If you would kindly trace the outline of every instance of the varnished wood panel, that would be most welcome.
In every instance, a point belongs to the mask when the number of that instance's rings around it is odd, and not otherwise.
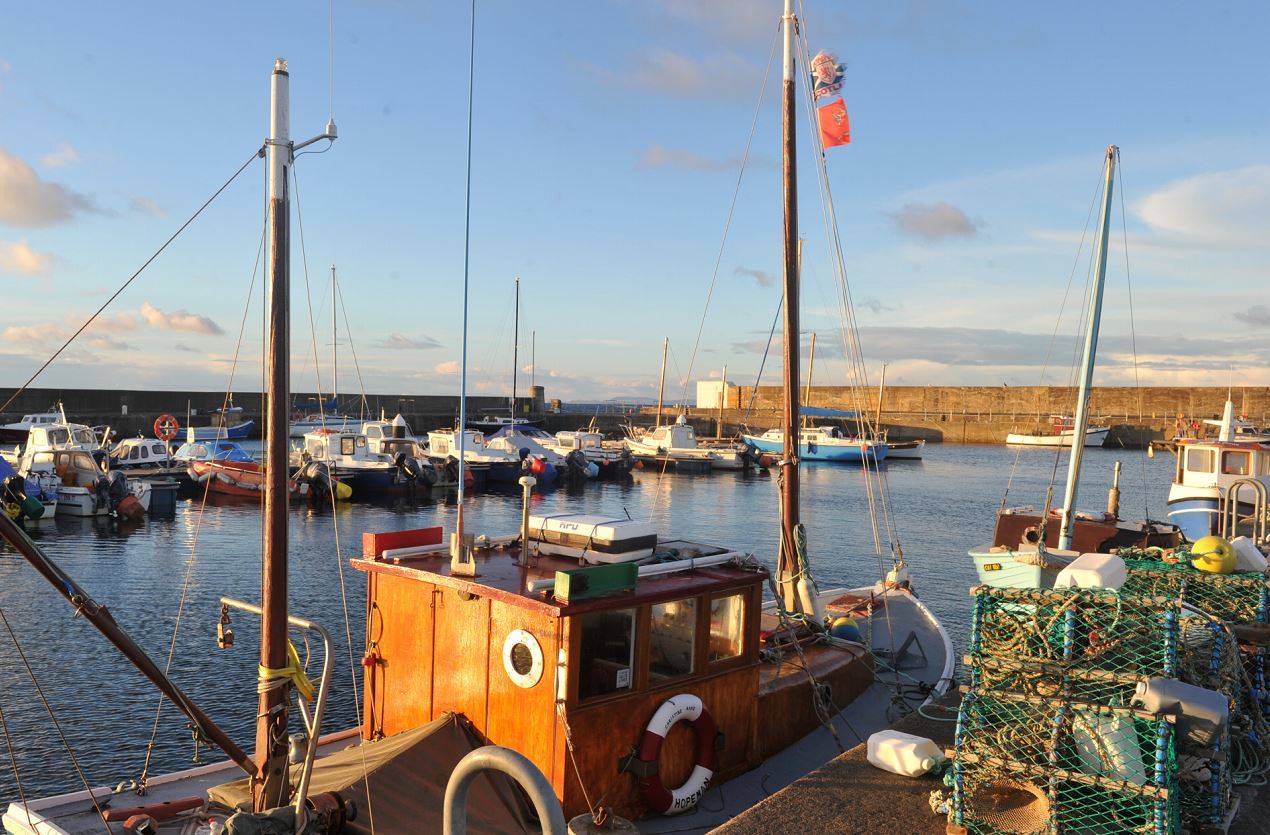
[[[553,783],[557,769],[556,756],[556,729],[555,688],[558,620],[533,612],[493,602],[490,615],[488,672],[489,686],[486,736],[495,744],[512,748],[532,760]],[[517,629],[525,630],[535,637],[543,653],[544,667],[542,677],[532,688],[521,688],[506,673],[502,652],[504,643],[509,633]]]
[[[602,796],[604,804],[626,818],[639,818],[647,812],[635,775],[618,773],[618,759],[638,746],[645,726],[663,701],[680,693],[691,693],[700,697],[724,737],[724,748],[719,754],[715,782],[739,775],[756,764],[753,741],[757,711],[755,694],[758,688],[758,668],[750,666],[702,680],[672,682],[655,689],[572,709],[569,714],[578,768],[586,780],[586,790],[593,801]],[[673,728],[663,745],[659,763],[664,784],[671,789],[683,783],[691,771],[697,755],[695,737],[684,722]],[[586,811],[587,806],[572,765],[566,762],[563,800],[566,819]]]
[[[464,600],[462,592],[438,586],[434,597],[432,643],[434,654],[432,719],[451,711],[464,714],[479,733],[485,734],[487,722],[486,712],[489,656],[490,602],[488,598],[481,597]]]
[[[764,759],[786,748],[821,725],[813,707],[810,679],[795,657],[778,669],[775,665],[763,665],[758,703],[757,743],[759,759]],[[873,683],[874,677],[871,655],[862,650],[856,654],[826,646],[812,646],[805,650],[807,666],[819,682],[830,686],[834,707],[840,709],[851,702]]]
[[[435,587],[429,583],[390,575],[372,574],[368,578],[368,594],[367,637],[376,660],[372,666],[364,668],[365,735],[369,738],[392,734],[425,724],[432,719],[432,660],[433,612],[431,603]]]

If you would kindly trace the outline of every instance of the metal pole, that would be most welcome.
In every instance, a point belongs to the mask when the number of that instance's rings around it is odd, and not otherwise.
[[[529,563],[529,547],[530,537],[529,532],[530,528],[529,523],[531,496],[533,487],[536,483],[536,479],[532,476],[523,476],[519,479],[519,483],[522,487],[522,511],[520,551],[518,559],[518,565],[526,567]]]
[[[468,312],[470,256],[470,221],[472,142],[475,29],[475,1],[471,12],[470,35],[467,152],[467,194],[465,204],[465,240],[463,290],[461,368],[458,440],[458,481],[456,526],[451,545],[451,566],[466,562],[467,553],[464,546],[465,454],[467,370]]]
[[[809,362],[808,376],[805,387],[803,402],[810,405],[812,381],[814,370],[814,363],[816,340],[816,333],[812,332],[810,341]],[[800,421],[800,426],[805,427],[807,423],[806,417],[802,417]],[[801,252],[801,246],[802,242],[800,239],[799,243]]]
[[[511,401],[511,414],[514,425],[516,414],[516,401],[518,353],[519,301],[519,277],[515,277],[515,300],[514,323],[513,354],[513,359]]]
[[[881,437],[881,421],[886,374],[887,363],[882,363],[881,373],[874,431],[877,437]]]
[[[719,399],[719,411],[716,437],[721,440],[722,434],[727,392],[727,370],[726,363],[723,367],[722,378],[722,382]]]
[[[792,0],[785,0],[783,18],[783,100],[782,133],[784,226],[784,405],[782,425],[784,436],[784,455],[780,463],[782,532],[778,566],[780,585],[787,610],[802,612],[794,582],[799,570],[795,542],[796,532],[800,526],[798,469],[799,367],[799,309],[796,139],[794,30],[796,21],[792,9]]]
[[[443,832],[447,835],[464,835],[467,831],[467,798],[472,783],[483,770],[494,770],[512,777],[523,788],[533,804],[544,835],[565,835],[568,831],[560,803],[547,779],[531,760],[514,750],[490,745],[471,751],[461,759],[449,777],[446,788],[443,811]]]
[[[266,483],[261,591],[263,605],[260,656],[260,666],[273,670],[287,666],[287,547],[288,463],[287,459],[289,383],[289,171],[294,156],[289,131],[289,78],[286,61],[278,58],[272,76],[272,116],[268,150],[270,257],[269,339],[267,364],[266,461]],[[287,798],[287,721],[290,686],[270,687],[260,694],[257,714],[255,761],[258,773],[252,784],[253,808],[258,811],[284,804]]]
[[[333,374],[332,381],[332,400],[335,404],[335,410],[338,414],[338,339],[337,335],[338,329],[336,310],[337,296],[336,273],[335,265],[331,266],[332,316],[332,370]]]
[[[1115,163],[1118,149],[1115,145],[1107,147],[1105,169],[1105,184],[1096,255],[1096,271],[1094,283],[1091,289],[1087,318],[1088,322],[1073,430],[1072,443],[1058,542],[1059,549],[1070,549],[1072,544],[1074,516],[1078,493],[1080,470],[1088,421],[1089,396],[1096,355],[1104,288]]]
[[[663,353],[661,366],[657,412],[655,426],[661,426],[662,422],[664,391],[664,385],[666,366],[668,347],[668,337],[664,337]]]

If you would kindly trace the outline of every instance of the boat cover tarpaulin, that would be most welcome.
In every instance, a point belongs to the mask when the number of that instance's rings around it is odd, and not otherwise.
[[[846,418],[854,418],[858,417],[857,411],[852,411],[820,407],[814,407],[804,406],[800,408],[800,415],[807,417]]]
[[[357,819],[345,826],[345,833],[369,835],[372,818],[377,832],[441,832],[443,823],[443,804],[447,781],[461,758],[485,743],[463,717],[450,713],[426,725],[372,742],[352,746],[315,761],[309,791],[311,795],[334,791],[357,805]],[[499,773],[486,771],[471,784],[467,809],[469,832],[508,833],[534,833],[541,830],[533,822],[530,804],[513,780]],[[208,798],[229,808],[250,808],[250,790],[247,778],[211,788]],[[300,765],[294,765],[291,772],[293,784],[298,780]]]

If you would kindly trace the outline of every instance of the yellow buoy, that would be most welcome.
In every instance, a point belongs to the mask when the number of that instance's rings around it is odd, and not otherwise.
[[[348,485],[342,482],[335,482],[336,500],[346,500],[350,498],[352,494],[352,488]]]
[[[1191,563],[1194,568],[1211,573],[1226,574],[1233,572],[1237,564],[1237,559],[1229,543],[1223,538],[1216,536],[1206,536],[1195,542],[1191,550],[1193,559]]]

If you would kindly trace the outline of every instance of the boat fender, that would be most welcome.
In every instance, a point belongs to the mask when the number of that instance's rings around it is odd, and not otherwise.
[[[716,764],[716,727],[713,719],[699,697],[691,694],[679,694],[665,701],[654,714],[643,734],[637,757],[648,769],[648,773],[638,779],[642,792],[653,811],[665,815],[675,815],[695,807],[711,782]],[[688,720],[695,731],[697,742],[697,759],[693,770],[686,782],[676,789],[668,790],[663,784],[656,769],[661,747],[671,727],[681,720]]]
[[[153,427],[156,438],[166,442],[174,440],[179,432],[179,423],[173,415],[164,413],[160,415],[155,421]]]
[[[119,502],[116,513],[119,518],[133,521],[137,521],[144,517],[144,509],[140,502],[135,496],[129,495]]]

